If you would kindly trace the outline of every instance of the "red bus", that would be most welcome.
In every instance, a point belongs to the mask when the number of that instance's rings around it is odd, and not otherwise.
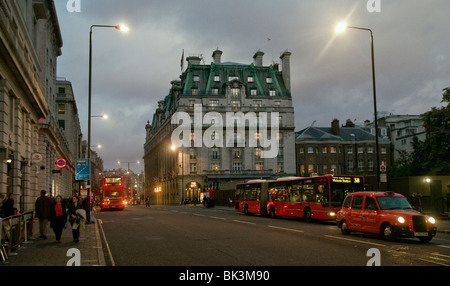
[[[125,204],[126,196],[125,198],[124,180],[123,176],[115,175],[103,176],[102,195],[102,199],[100,204],[101,210],[115,209],[122,210],[125,208]]]
[[[236,189],[235,210],[249,214],[256,214],[267,215],[273,218],[281,216],[302,218],[309,223],[312,219],[323,220],[335,220],[337,211],[341,208],[344,198],[349,194],[358,191],[364,191],[364,177],[360,176],[338,175],[325,175],[322,176],[303,178],[292,177],[269,181],[259,180],[238,184]]]

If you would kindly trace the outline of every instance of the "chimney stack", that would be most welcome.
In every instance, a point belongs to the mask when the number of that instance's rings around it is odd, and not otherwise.
[[[214,64],[221,64],[221,55],[224,53],[218,49],[213,52],[212,56],[214,60]]]
[[[338,119],[334,119],[331,124],[332,132],[332,134],[336,136],[340,136],[340,128],[339,121]]]
[[[263,66],[263,60],[264,52],[260,51],[257,51],[254,56],[253,58],[254,60],[254,65],[257,66]]]
[[[280,57],[280,58],[282,62],[282,77],[287,90],[290,92],[291,92],[291,88],[290,65],[290,58],[291,54],[289,51],[285,51]]]
[[[188,60],[186,61],[193,65],[200,65],[201,58],[197,56],[190,56],[189,58],[188,56],[186,60]]]

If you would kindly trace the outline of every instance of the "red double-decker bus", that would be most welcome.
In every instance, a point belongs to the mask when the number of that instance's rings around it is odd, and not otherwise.
[[[303,178],[292,177],[269,181],[259,180],[251,181],[237,185],[235,203],[236,210],[249,214],[255,214],[268,215],[273,218],[282,216],[303,218],[304,220],[309,222],[313,219],[322,220],[334,220],[337,212],[341,208],[344,198],[350,193],[364,190],[364,177],[360,176],[338,175],[326,175],[322,176]]]
[[[124,185],[124,180],[123,176],[115,175],[103,176],[102,195],[102,199],[100,205],[102,211],[105,210],[114,209],[123,210],[125,207],[125,201],[126,199]]]

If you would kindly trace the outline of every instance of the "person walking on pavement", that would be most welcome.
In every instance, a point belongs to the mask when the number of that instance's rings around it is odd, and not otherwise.
[[[8,197],[4,202],[2,207],[4,211],[4,216],[6,217],[13,216],[16,214],[17,210],[18,209],[14,207],[14,194],[12,193],[11,192],[8,196]]]
[[[56,238],[56,240],[59,244],[61,241],[61,236],[64,228],[67,221],[67,214],[65,205],[62,202],[62,198],[59,194],[56,198],[55,203],[52,205],[49,219],[51,222],[50,221],[50,226],[53,230],[55,234]]]
[[[48,219],[50,215],[51,205],[52,204],[50,198],[46,196],[46,192],[45,190],[41,190],[41,195],[36,201],[35,206],[35,210],[36,216],[39,220],[39,226],[40,234],[39,238],[47,239],[46,235],[47,231]]]
[[[79,242],[80,230],[80,223],[81,217],[77,214],[77,210],[82,210],[83,208],[81,204],[79,202],[79,198],[76,196],[72,197],[72,201],[69,205],[68,211],[67,213],[69,217],[69,221],[72,227],[72,232],[73,240],[76,244],[77,243]],[[74,229],[74,224],[78,225]]]

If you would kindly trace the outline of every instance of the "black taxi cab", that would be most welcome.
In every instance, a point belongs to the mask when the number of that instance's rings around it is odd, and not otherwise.
[[[345,199],[341,208],[336,217],[337,225],[341,230],[343,234],[349,234],[353,231],[372,233],[379,234],[386,240],[393,240],[397,237],[411,237],[420,239],[423,242],[429,242],[436,234],[437,230],[436,221],[433,217],[427,216],[413,210],[407,199],[403,195],[392,192],[356,192],[348,195]]]

